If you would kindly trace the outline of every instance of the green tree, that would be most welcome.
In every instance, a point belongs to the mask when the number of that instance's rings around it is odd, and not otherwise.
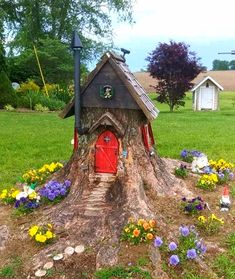
[[[12,87],[11,82],[5,72],[6,71],[2,71],[4,70],[0,71],[0,108],[2,108],[7,104],[9,104],[13,106],[16,106],[16,96],[15,92]]]
[[[216,70],[214,71],[221,70],[229,70],[229,61],[223,60],[217,60],[217,59],[213,61],[213,66],[212,70]]]
[[[189,51],[189,46],[182,42],[177,43],[171,40],[169,44],[165,43],[159,43],[155,50],[154,49],[147,58],[147,61],[149,61],[148,68],[150,75],[158,80],[158,85],[156,86],[157,98],[159,102],[168,104],[171,112],[178,106],[184,106],[185,102],[182,100],[185,96],[185,92],[189,90],[192,85],[191,81],[204,69],[200,63],[194,52]]]
[[[12,31],[10,35],[14,35],[14,42],[11,44],[12,48],[24,49],[41,39],[48,37],[52,39],[57,39],[66,43],[70,42],[72,32],[75,28],[80,35],[83,43],[88,40],[86,47],[90,49],[86,52],[88,60],[100,50],[101,44],[95,43],[99,41],[104,43],[101,45],[111,44],[112,27],[111,14],[117,14],[121,20],[131,21],[132,7],[133,0],[13,0],[1,0],[0,5],[0,9],[5,10],[4,18],[7,28]]]
[[[45,79],[47,83],[52,83],[65,84],[73,79],[73,61],[72,54],[67,45],[60,42],[59,40],[46,38],[47,39],[40,39],[38,44],[37,51],[41,66]],[[8,58],[9,72],[9,76],[12,81],[23,82],[28,79],[33,79],[38,84],[42,86],[42,83],[40,74],[35,55],[33,49],[25,49],[20,55],[11,57]],[[87,70],[86,67],[82,66],[82,72],[86,74]]]
[[[231,60],[229,63],[229,69],[231,70],[235,70],[235,60]]]

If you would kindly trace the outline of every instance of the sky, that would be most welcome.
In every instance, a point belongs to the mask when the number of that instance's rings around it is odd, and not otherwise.
[[[208,70],[212,70],[212,62],[216,59],[229,61],[235,59],[235,55],[226,55],[218,54],[218,52],[229,52],[235,49],[235,0],[196,0],[192,1],[188,0],[136,0],[133,15],[135,23],[131,25],[127,23],[114,22],[114,45],[120,48],[122,47],[132,52],[126,57],[126,62],[133,73],[142,69],[146,69],[147,65],[146,57],[156,48],[159,43],[167,43],[171,40],[178,42],[183,42],[190,46],[190,51],[196,52],[197,57],[201,57],[201,62]]]

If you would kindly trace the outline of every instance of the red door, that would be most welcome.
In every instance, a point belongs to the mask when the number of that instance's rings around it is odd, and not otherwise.
[[[117,172],[118,152],[118,141],[115,135],[110,131],[105,131],[99,136],[95,146],[95,172],[108,173],[115,173]]]

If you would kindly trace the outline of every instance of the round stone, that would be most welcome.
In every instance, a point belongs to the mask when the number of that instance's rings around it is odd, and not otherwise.
[[[63,254],[58,254],[54,256],[53,259],[53,260],[57,261],[63,259]]]
[[[86,250],[85,249],[84,245],[79,245],[75,247],[75,252],[78,254],[82,253]]]
[[[52,261],[51,262],[47,262],[43,267],[43,269],[48,270],[52,268],[54,264]]]
[[[74,248],[69,246],[70,247],[67,247],[64,251],[65,254],[68,255],[72,255],[74,253],[75,249]]]
[[[47,270],[42,270],[40,269],[36,271],[35,274],[36,277],[41,277],[45,276],[47,272],[45,271]]]

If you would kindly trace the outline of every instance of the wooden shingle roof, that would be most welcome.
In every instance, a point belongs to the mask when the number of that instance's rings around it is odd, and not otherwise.
[[[90,73],[86,82],[81,90],[81,97],[92,82],[96,76],[107,62],[109,63],[117,75],[123,83],[132,97],[134,99],[138,106],[143,112],[150,122],[158,116],[159,111],[154,105],[148,96],[144,89],[131,72],[125,62],[124,58],[120,56],[113,52],[109,51],[102,56],[101,61],[97,65],[95,69]],[[67,105],[63,111],[60,116],[64,118],[68,117],[74,114],[74,98]]]

